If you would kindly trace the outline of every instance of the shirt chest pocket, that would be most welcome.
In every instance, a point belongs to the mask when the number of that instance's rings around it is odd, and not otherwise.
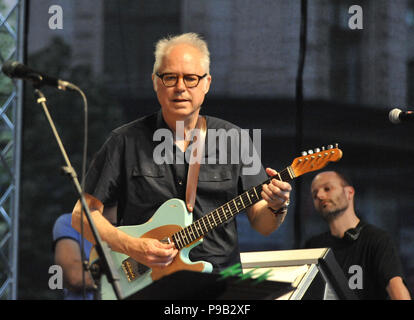
[[[129,181],[128,185],[129,187],[128,194],[134,199],[133,201],[140,205],[147,204],[160,204],[167,200],[165,180],[165,172],[164,167],[153,164],[142,164],[131,167],[128,174]]]
[[[218,207],[237,196],[237,181],[233,180],[232,172],[229,170],[212,171],[214,172],[204,171],[200,170],[199,176],[199,180],[198,184],[197,193],[204,198],[210,200],[210,203],[214,203],[214,207]]]

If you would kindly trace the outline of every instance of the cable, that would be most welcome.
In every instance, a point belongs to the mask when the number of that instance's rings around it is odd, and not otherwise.
[[[70,85],[71,89],[76,90],[81,96],[83,101],[84,107],[84,137],[82,163],[81,181],[81,185],[82,191],[84,191],[87,159],[88,137],[88,104],[86,96],[80,88],[73,84]],[[80,231],[81,239],[81,246],[80,244],[81,249],[82,271],[82,287],[83,299],[86,300],[86,290],[85,271],[87,271],[87,262],[85,258],[84,245],[84,231],[83,214],[83,210],[81,210],[81,233]]]
[[[305,63],[307,38],[307,0],[301,0],[301,13],[300,36],[299,61],[296,83],[296,150],[302,150],[303,144],[303,75]],[[300,203],[301,191],[301,179],[298,179],[295,184],[295,198],[294,231],[295,247],[299,249],[301,242],[301,207]]]

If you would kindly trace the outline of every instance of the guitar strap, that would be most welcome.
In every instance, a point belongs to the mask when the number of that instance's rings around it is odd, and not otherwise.
[[[207,129],[205,117],[199,115],[195,129],[199,130],[193,130],[193,140],[190,160],[187,178],[186,193],[186,203],[188,211],[192,212],[194,208],[196,195],[197,186],[200,167],[201,162],[204,151],[206,132]]]

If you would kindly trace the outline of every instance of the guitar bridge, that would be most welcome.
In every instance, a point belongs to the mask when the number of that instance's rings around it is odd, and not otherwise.
[[[126,258],[122,263],[122,268],[129,282],[133,281],[140,276],[150,269],[150,268],[138,262],[131,258]]]
[[[150,268],[136,261],[130,257],[129,257],[122,262],[122,268],[126,276],[128,281],[131,282],[142,275],[148,270],[150,269]],[[159,241],[167,244],[171,243],[171,239],[167,237]]]

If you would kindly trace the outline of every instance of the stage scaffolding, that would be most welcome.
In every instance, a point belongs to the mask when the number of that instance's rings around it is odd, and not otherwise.
[[[0,72],[0,299],[17,299],[18,261],[18,236],[19,202],[22,123],[22,111],[23,89],[22,81],[13,81]],[[24,56],[25,16],[26,0],[0,0],[0,65],[9,60],[15,60],[23,62]]]

